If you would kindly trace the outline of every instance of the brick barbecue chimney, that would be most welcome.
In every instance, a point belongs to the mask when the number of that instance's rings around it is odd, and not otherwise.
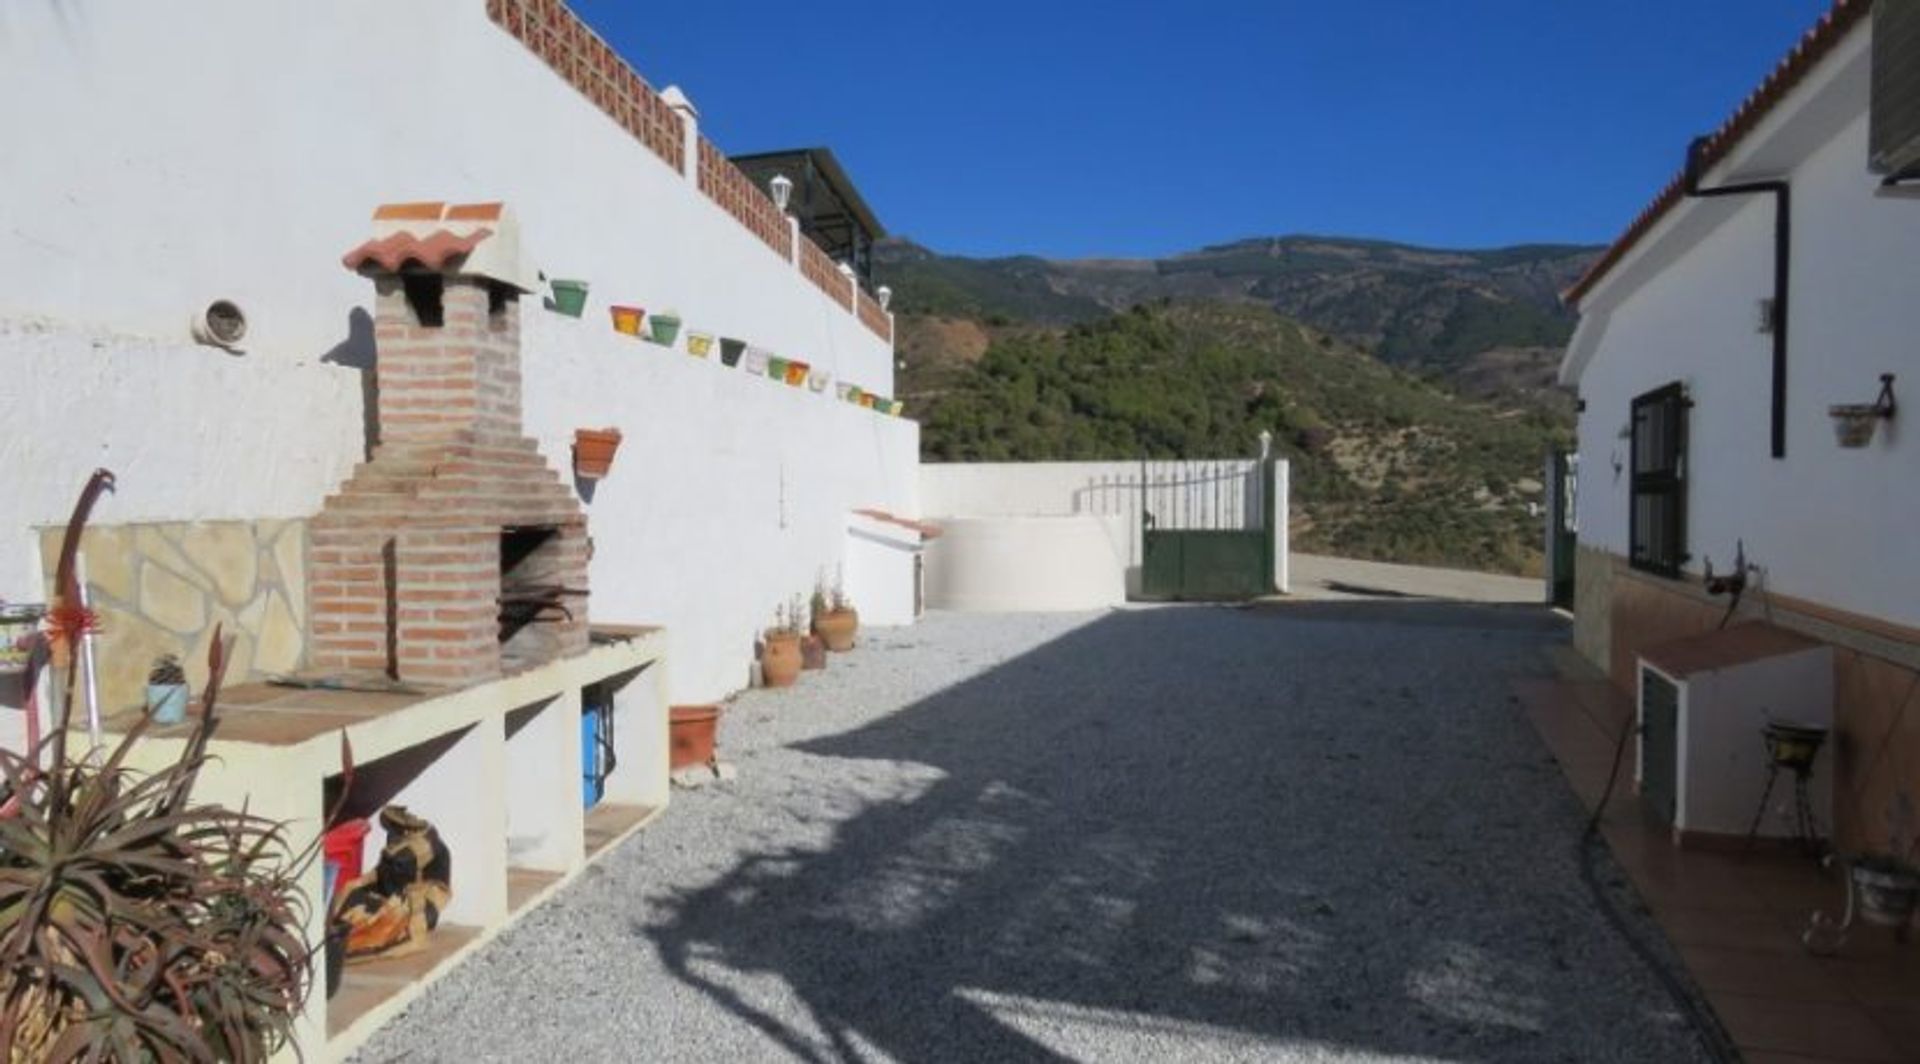
[[[521,426],[520,295],[532,290],[520,261],[517,228],[502,204],[384,204],[374,215],[375,235],[345,255],[344,264],[374,281],[378,433],[374,450],[311,522],[310,586],[313,666],[321,672],[379,672],[413,684],[459,686],[487,680],[587,649],[585,514]]]

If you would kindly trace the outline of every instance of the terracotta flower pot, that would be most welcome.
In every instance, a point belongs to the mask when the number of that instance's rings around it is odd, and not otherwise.
[[[629,306],[616,305],[609,307],[615,331],[630,336],[639,336],[644,315],[643,308]]]
[[[577,429],[574,445],[574,466],[576,475],[584,479],[598,479],[605,476],[610,470],[611,464],[622,439],[620,431],[616,427],[602,430]]]
[[[821,670],[827,666],[827,648],[823,639],[817,635],[809,634],[802,637],[800,643],[803,670]]]
[[[763,680],[766,687],[785,687],[793,685],[797,680],[802,667],[800,637],[797,633],[770,631],[765,633],[761,658]]]
[[[715,739],[720,706],[710,705],[670,706],[670,770],[699,765],[710,764],[715,760]]]
[[[829,650],[836,652],[844,652],[853,648],[858,627],[858,610],[848,607],[837,610],[829,610],[814,616],[813,629],[821,638]]]
[[[785,383],[791,386],[799,386],[805,383],[811,368],[809,364],[803,361],[794,360],[787,363],[784,376]]]

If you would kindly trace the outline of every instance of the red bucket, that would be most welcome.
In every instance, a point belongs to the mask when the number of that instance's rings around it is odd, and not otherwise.
[[[323,837],[323,851],[325,859],[338,867],[337,884],[344,884],[360,876],[362,872],[364,841],[370,826],[365,817],[345,821],[326,831]]]

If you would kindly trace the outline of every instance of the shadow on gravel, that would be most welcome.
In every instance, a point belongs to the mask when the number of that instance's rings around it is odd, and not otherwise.
[[[1581,893],[1570,856],[1580,813],[1506,694],[1507,677],[1540,668],[1541,652],[1563,629],[1547,612],[1398,601],[1247,609],[1179,608],[1117,612],[866,727],[801,746],[829,773],[838,758],[929,763],[944,775],[912,800],[869,806],[842,824],[828,850],[763,853],[703,889],[666,902],[662,918],[634,932],[651,940],[672,969],[804,1060],[868,1059],[867,1046],[902,1060],[1272,1059],[1298,1049],[1480,1060],[1687,1059],[1694,1050]],[[777,976],[805,1005],[817,1030],[799,1029],[755,1001],[755,977]]]

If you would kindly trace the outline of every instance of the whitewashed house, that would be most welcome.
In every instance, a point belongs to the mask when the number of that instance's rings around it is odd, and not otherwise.
[[[1907,395],[1920,399],[1920,170],[1920,4],[1839,0],[1729,119],[1674,158],[1685,167],[1565,297],[1581,317],[1561,372],[1580,399],[1576,642],[1625,691],[1635,690],[1637,658],[1651,647],[1733,622],[1762,619],[1832,646],[1836,743],[1835,815],[1843,845],[1872,844],[1891,796],[1920,784],[1920,552],[1920,437]],[[1730,575],[1738,557],[1753,567],[1732,618],[1728,593],[1709,594],[1704,577]],[[1849,445],[1840,443],[1835,406],[1861,406]]]

